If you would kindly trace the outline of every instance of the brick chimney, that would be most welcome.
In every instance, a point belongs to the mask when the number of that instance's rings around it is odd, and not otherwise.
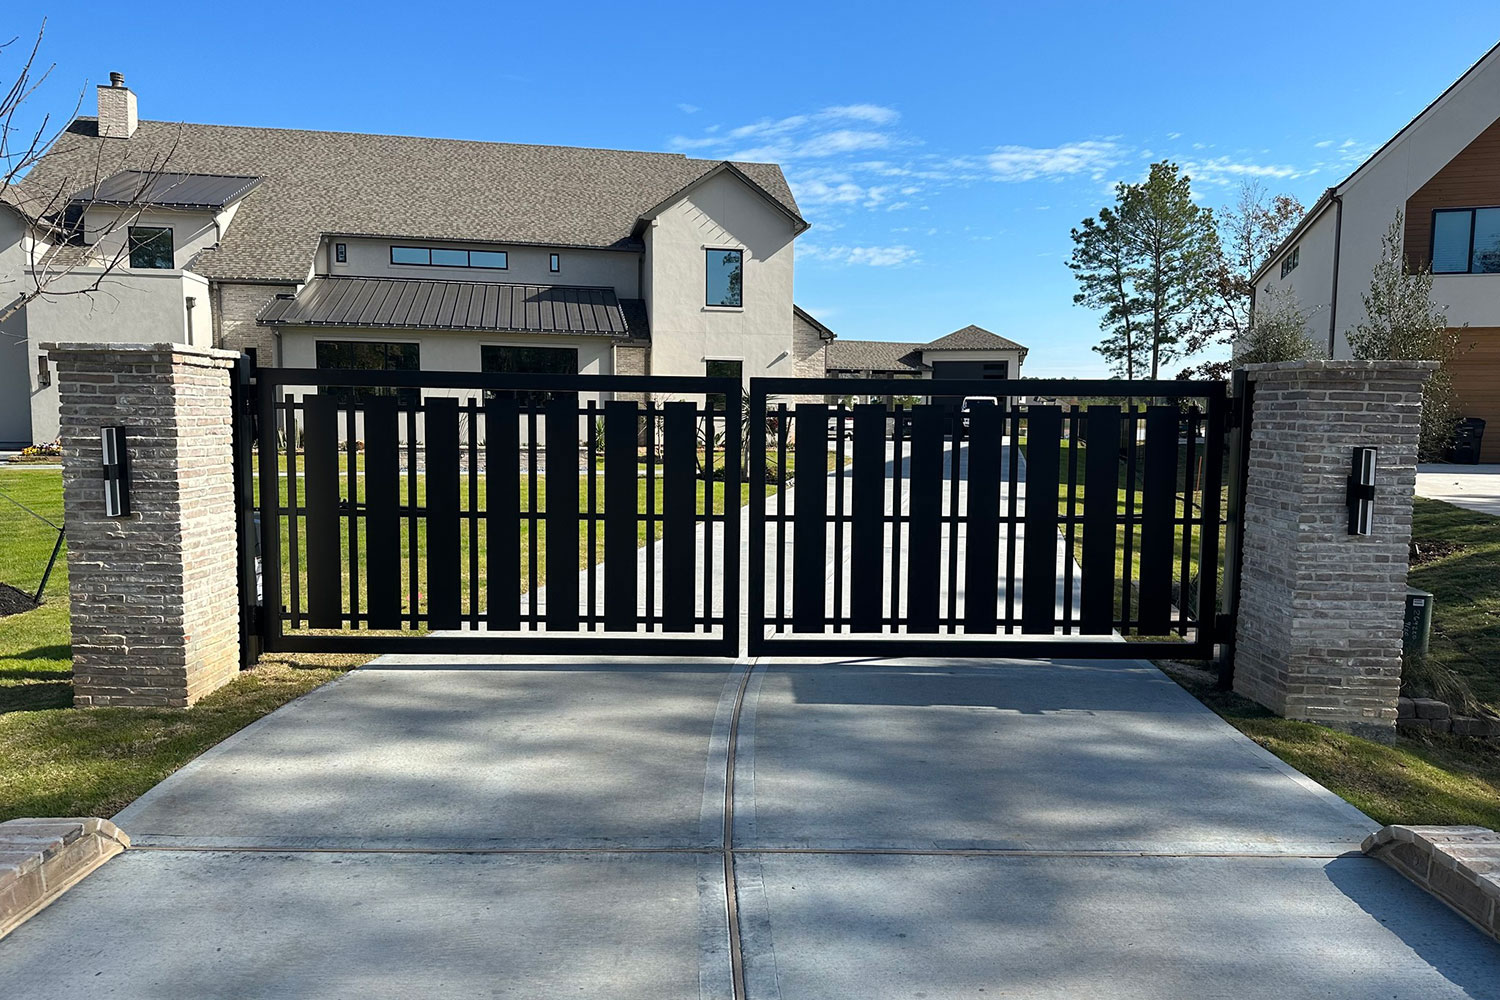
[[[97,86],[98,106],[98,133],[102,138],[130,138],[136,129],[138,121],[136,95],[125,86],[123,75],[117,72],[110,72],[110,85]]]

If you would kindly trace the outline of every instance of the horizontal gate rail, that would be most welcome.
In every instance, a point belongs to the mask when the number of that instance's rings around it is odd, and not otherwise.
[[[749,428],[751,480],[776,486],[774,502],[750,505],[748,638],[751,655],[1138,657],[1209,658],[1219,638],[1218,596],[1225,388],[1220,382],[906,379],[751,379]],[[962,398],[997,397],[1001,405],[959,409]],[[899,397],[926,400],[912,405],[875,401]]]
[[[739,645],[741,390],[739,379],[260,368],[255,388],[259,419],[257,504],[263,537],[261,633],[268,651],[737,655]]]

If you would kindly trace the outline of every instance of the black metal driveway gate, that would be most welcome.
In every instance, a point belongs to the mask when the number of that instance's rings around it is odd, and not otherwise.
[[[240,416],[258,420],[256,458],[250,458],[250,431],[238,433],[241,506],[258,514],[261,538],[260,603],[245,613],[268,651],[635,653],[737,655],[739,646],[741,389],[738,379],[542,375],[261,368],[242,393]]]
[[[751,379],[748,449],[751,481],[776,484],[774,499],[750,506],[748,642],[750,655],[931,655],[1116,658],[1122,655],[1211,658],[1228,620],[1218,613],[1225,448],[1225,384],[1217,382],[874,380]],[[937,398],[993,397],[966,407],[931,401]]]

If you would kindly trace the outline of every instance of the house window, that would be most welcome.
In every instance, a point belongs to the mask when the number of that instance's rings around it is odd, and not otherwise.
[[[556,253],[549,254],[549,270],[553,273],[558,273],[560,270],[560,255]]]
[[[705,373],[708,378],[733,378],[737,380],[742,380],[744,362],[740,360],[707,360],[705,364]],[[727,408],[727,396],[723,393],[708,393],[706,397],[708,403],[714,410],[723,411]]]
[[[347,263],[347,245],[343,243],[337,243],[335,246],[335,258],[337,263]]]
[[[173,231],[169,227],[148,227],[134,226],[128,228],[129,261],[132,268],[149,269],[171,269],[174,265]]]
[[[1281,267],[1281,278],[1286,278],[1291,272],[1297,268],[1300,262],[1300,245],[1293,248],[1291,252],[1282,260]]]
[[[742,277],[743,251],[727,249],[706,249],[706,305],[720,307],[742,307]]]
[[[1435,211],[1433,217],[1432,251],[1431,260],[1433,273],[1500,273],[1500,207]]]
[[[323,369],[369,371],[420,371],[420,349],[417,343],[395,343],[356,341],[318,341],[315,345],[316,367]],[[373,397],[396,395],[404,405],[414,407],[419,403],[419,390],[415,388],[330,386],[323,389],[323,394],[333,396],[342,405],[352,405]]]
[[[562,348],[498,346],[481,346],[481,368],[484,373],[547,374],[576,375],[578,371],[578,353],[576,349]],[[557,397],[575,395],[570,393],[556,393],[548,391],[522,390],[518,391],[492,391],[487,393],[487,398],[514,398],[523,406],[540,406]]]
[[[436,248],[401,246],[391,246],[391,264],[446,267],[507,269],[507,252],[501,251],[458,250],[447,248]]]

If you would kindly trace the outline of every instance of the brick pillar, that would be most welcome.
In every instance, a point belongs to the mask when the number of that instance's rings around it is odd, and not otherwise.
[[[54,367],[59,391],[65,515],[71,599],[75,705],[187,706],[232,678],[239,670],[235,506],[232,458],[230,369],[237,354],[173,344],[137,344],[43,344]],[[131,480],[131,514],[123,518],[105,517],[101,481],[101,427],[125,428]]]
[[[1286,717],[1317,722],[1378,737],[1393,735],[1401,673],[1402,629],[1422,388],[1434,365],[1414,362],[1301,361],[1246,367],[1254,392],[1245,499],[1244,544],[1234,669],[1234,690]],[[1349,535],[1346,489],[1355,446],[1378,448],[1373,534]]]

